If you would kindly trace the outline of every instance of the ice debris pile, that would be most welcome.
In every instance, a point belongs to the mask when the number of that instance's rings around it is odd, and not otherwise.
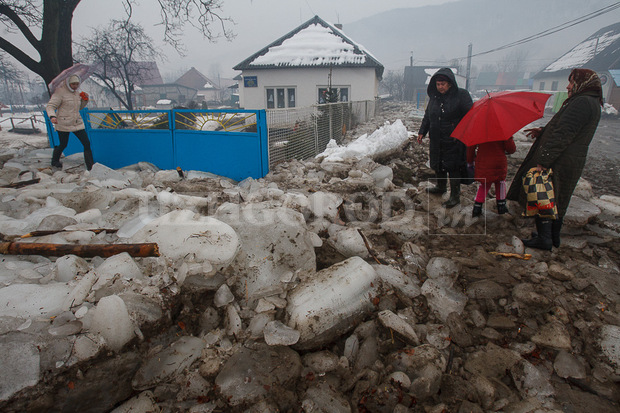
[[[81,411],[296,412],[531,411],[561,412],[565,403],[606,411],[618,407],[620,372],[620,301],[617,226],[620,204],[618,197],[582,197],[571,214],[563,248],[552,253],[524,251],[518,237],[528,229],[517,220],[487,212],[484,228],[499,235],[473,239],[458,235],[459,225],[445,225],[437,236],[429,235],[441,201],[425,195],[425,180],[414,178],[424,172],[423,150],[408,146],[403,124],[395,121],[376,132],[371,153],[333,146],[316,160],[285,162],[263,179],[237,182],[190,170],[183,179],[174,171],[163,171],[144,163],[114,171],[97,163],[90,173],[70,166],[80,157],[67,157],[63,172],[46,168],[50,150],[14,151],[5,156],[0,174],[2,185],[38,177],[39,184],[1,189],[0,232],[7,242],[31,231],[46,230],[51,233],[19,242],[98,244],[158,242],[161,257],[136,258],[124,253],[107,258],[0,256],[0,408],[4,411]],[[533,254],[532,260],[508,260],[489,255],[488,250]],[[395,142],[396,152],[379,146],[383,135]],[[395,184],[406,167],[413,173],[408,182]],[[453,214],[468,215],[467,207]],[[579,191],[589,193],[585,181]]]

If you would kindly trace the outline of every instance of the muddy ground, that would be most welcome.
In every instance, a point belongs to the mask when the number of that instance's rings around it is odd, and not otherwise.
[[[531,220],[522,218],[512,204],[510,214],[466,225],[433,226],[433,231],[409,239],[400,233],[384,230],[368,221],[361,224],[372,246],[374,259],[397,268],[412,268],[406,257],[405,245],[409,242],[421,247],[427,257],[446,257],[458,264],[460,271],[455,286],[470,297],[464,315],[450,329],[443,351],[446,361],[440,387],[418,401],[388,378],[395,368],[389,363],[395,354],[412,355],[415,349],[395,337],[389,328],[376,328],[376,350],[370,355],[364,375],[354,370],[334,370],[325,377],[350,404],[350,411],[369,412],[479,412],[486,411],[533,412],[592,412],[609,413],[620,411],[620,386],[601,358],[598,334],[602,325],[620,326],[620,302],[597,288],[590,276],[593,269],[600,269],[619,279],[620,245],[619,237],[595,232],[605,224],[594,218],[589,227],[566,226],[564,245],[550,252],[532,251],[532,261],[502,258],[488,254],[511,244],[512,237],[527,238],[534,225]],[[72,396],[65,384],[80,372],[70,371],[38,393],[41,411],[62,399],[75,402],[65,410],[88,405],[89,397],[103,397],[114,390],[124,392],[115,405],[136,395],[128,383],[141,361],[157,346],[165,346],[181,335],[200,335],[200,318],[213,301],[213,294],[184,293],[174,299],[170,320],[145,331],[146,341],[126,347],[114,365],[105,356],[80,369],[88,372],[101,371],[99,377],[93,378],[92,392]],[[494,381],[494,394],[483,401],[481,388],[475,385],[466,364],[483,352],[487,345],[504,349],[520,349],[523,359],[550,372],[554,395],[543,403],[524,395],[522,377],[514,368]],[[212,390],[207,396],[178,400],[183,376],[154,390],[160,411],[225,411],[238,412],[303,411],[314,412],[331,410],[302,410],[302,394],[313,385],[314,376],[306,375],[280,394],[269,394],[267,407],[245,406],[231,407],[223,396]],[[592,145],[584,176],[591,184],[595,196],[606,194],[620,196],[620,182],[617,164],[620,152],[620,120],[606,117],[602,120]],[[374,161],[392,167],[395,187],[407,187],[416,208],[429,216],[429,223],[436,225],[439,218],[425,209],[426,197],[415,188],[433,175],[426,165],[429,144],[418,144],[412,139],[403,150]],[[375,189],[332,185],[327,178],[322,181],[309,183],[302,179],[273,181],[284,191],[297,188],[310,193],[318,191],[335,192],[345,199],[339,216],[343,225],[370,214],[372,203],[364,194],[375,194]],[[558,320],[564,325],[571,342],[571,354],[580,360],[586,371],[585,378],[563,378],[553,373],[559,352],[551,346],[534,346],[524,351],[548,325]],[[378,324],[376,313],[382,310],[409,311],[414,314],[422,341],[423,333],[449,328],[432,313],[423,294],[412,301],[393,293],[379,297],[376,311],[363,325]],[[377,119],[349,132],[348,139],[371,132],[389,121],[402,120],[410,132],[416,133],[421,119],[413,117],[411,105],[387,102]],[[325,241],[316,251],[317,269],[326,268],[346,258],[329,246],[327,233],[319,233]],[[222,189],[208,181],[170,184],[176,193],[192,195],[215,192]],[[37,403],[35,391],[5,407],[12,411],[36,411]],[[502,292],[493,297],[472,297],[472,286],[481,282],[493,282]],[[348,334],[321,349],[326,353],[342,356]],[[471,207],[476,187],[472,185],[463,187],[462,208]],[[518,292],[525,285],[532,289],[530,306],[525,306]],[[291,166],[283,162],[264,179],[268,182]],[[520,162],[518,156],[509,159],[509,181]],[[29,139],[27,147],[46,147],[46,139]],[[424,282],[428,277],[422,268],[409,274]],[[407,206],[394,203],[390,214],[403,213]],[[208,402],[217,404],[214,410],[203,408]],[[492,211],[495,203],[491,200],[486,207]],[[480,314],[484,322],[480,323],[474,314]],[[214,377],[204,375],[211,385]],[[304,358],[312,353],[299,352]],[[307,164],[301,171],[313,168]]]

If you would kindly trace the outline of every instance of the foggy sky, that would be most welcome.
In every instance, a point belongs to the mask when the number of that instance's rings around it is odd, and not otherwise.
[[[214,44],[204,40],[197,30],[188,26],[183,40],[187,49],[185,57],[181,57],[175,50],[162,44],[163,30],[155,24],[159,21],[159,7],[154,0],[141,0],[139,5],[134,11],[135,22],[140,23],[154,40],[161,44],[162,50],[168,57],[168,62],[158,62],[162,76],[175,71],[179,76],[185,71],[193,66],[209,78],[219,71],[221,76],[230,78],[238,74],[232,67],[316,15],[331,23],[341,23],[346,24],[381,12],[399,8],[407,8],[442,4],[458,0],[224,0],[223,5],[223,15],[232,18],[236,24],[230,26],[237,36],[231,43],[223,39]],[[89,35],[91,28],[105,25],[110,19],[125,17],[121,0],[82,0],[74,15],[73,25],[74,39]]]

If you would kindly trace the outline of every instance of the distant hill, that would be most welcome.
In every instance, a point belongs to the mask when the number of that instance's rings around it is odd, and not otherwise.
[[[446,63],[453,59],[467,56],[468,44],[472,42],[474,54],[493,49],[536,34],[616,3],[611,0],[461,0],[452,3],[388,11],[351,23],[344,25],[344,32],[367,49],[389,70],[400,70],[409,63],[413,51],[414,65],[430,65]],[[534,41],[515,47],[473,58],[472,65],[478,69],[506,58],[508,53],[526,55],[524,59],[529,71],[537,71],[601,28],[620,21],[620,8],[611,12]]]

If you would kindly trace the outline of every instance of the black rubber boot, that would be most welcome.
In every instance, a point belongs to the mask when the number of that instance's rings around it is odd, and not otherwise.
[[[525,247],[533,248],[550,251],[552,248],[552,220],[548,219],[543,219],[536,216],[537,223],[538,235],[528,240],[522,240]]]
[[[472,218],[474,218],[482,215],[482,209],[483,203],[475,202],[475,203],[472,210]]]
[[[560,238],[560,234],[563,223],[563,218],[559,218],[557,219],[552,221],[552,241],[553,247],[558,248],[559,248],[561,243]]]
[[[442,194],[446,192],[447,190],[447,173],[445,172],[437,172],[436,175],[436,186],[432,187],[428,189],[428,193],[435,194]]]
[[[60,161],[60,159],[62,152],[61,148],[58,146],[56,146],[53,151],[51,163],[51,166],[59,168],[62,168],[62,164]]]
[[[504,214],[508,213],[508,210],[506,205],[506,201],[505,199],[503,200],[498,200],[496,201],[497,209],[497,213],[500,214]]]
[[[452,208],[460,204],[460,179],[450,179],[450,196],[447,201],[443,203],[443,206],[447,208]]]

